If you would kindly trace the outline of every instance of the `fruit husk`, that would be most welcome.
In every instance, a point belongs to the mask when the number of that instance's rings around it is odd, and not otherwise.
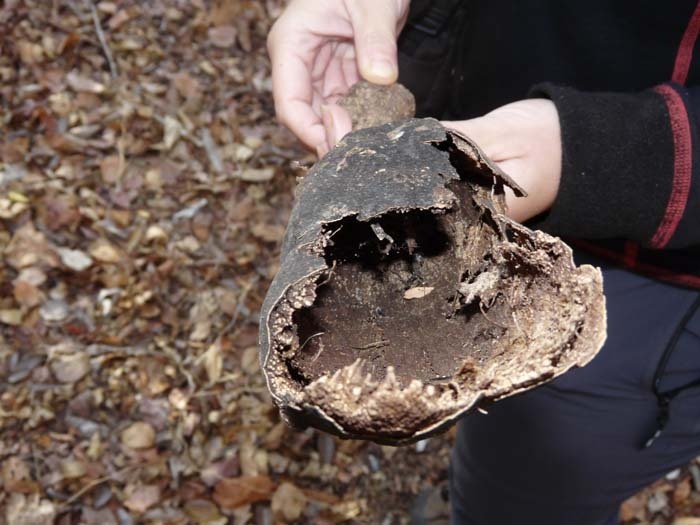
[[[313,426],[343,437],[367,439],[386,444],[408,443],[441,431],[470,410],[538,386],[594,358],[607,336],[601,272],[590,265],[574,266],[571,249],[558,238],[524,227],[505,216],[505,186],[522,196],[525,192],[482,153],[476,143],[432,119],[411,119],[353,131],[310,170],[297,189],[297,198],[282,245],[280,269],[263,303],[260,330],[261,362],[270,392],[286,421],[298,427]]]

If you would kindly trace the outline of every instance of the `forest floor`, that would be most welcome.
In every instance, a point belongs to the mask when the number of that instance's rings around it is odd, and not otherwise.
[[[302,523],[400,524],[408,522],[407,511],[415,494],[446,479],[451,433],[403,449],[342,440],[312,431],[294,432],[280,422],[258,367],[258,314],[267,286],[277,270],[278,248],[292,204],[294,185],[314,160],[274,119],[265,35],[281,10],[282,0],[206,2],[202,0],[102,1],[6,0],[0,14],[0,293],[0,523],[11,525],[241,524]],[[694,464],[651,487],[623,505],[624,523],[700,525],[700,467]]]

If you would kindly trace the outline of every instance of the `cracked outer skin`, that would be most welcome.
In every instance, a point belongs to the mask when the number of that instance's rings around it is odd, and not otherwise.
[[[282,245],[280,270],[272,282],[262,307],[260,325],[260,361],[269,389],[285,420],[297,427],[312,426],[343,437],[367,439],[386,444],[403,444],[422,439],[446,428],[481,403],[495,401],[547,382],[573,367],[586,365],[597,353],[605,340],[605,308],[600,271],[590,266],[574,267],[570,249],[559,239],[529,229],[505,217],[503,186],[510,186],[518,196],[525,193],[469,140],[432,119],[409,119],[353,132],[311,169],[297,189],[297,198]],[[450,341],[439,341],[434,351],[457,356],[449,382],[433,384],[417,370],[415,378],[405,371],[397,376],[392,364],[369,376],[362,354],[356,361],[340,363],[337,369],[317,372],[298,358],[314,344],[330,355],[339,349],[319,341],[331,341],[332,324],[311,343],[298,337],[298,313],[319,310],[318,287],[335,276],[327,257],[334,226],[350,219],[360,224],[380,220],[392,214],[408,214],[420,212],[432,214],[453,233],[449,257],[468,270],[454,283],[454,291],[467,309],[478,304],[483,316],[476,312],[467,321],[474,344],[468,345],[462,360]],[[479,359],[468,353],[483,341],[487,317],[483,304],[494,304],[489,316],[512,314],[515,324],[501,322],[500,335],[489,336],[489,350]],[[503,297],[526,289],[520,300],[506,304]],[[360,323],[350,316],[341,316],[344,324]],[[430,330],[430,322],[413,330]],[[477,279],[485,273],[490,279]]]

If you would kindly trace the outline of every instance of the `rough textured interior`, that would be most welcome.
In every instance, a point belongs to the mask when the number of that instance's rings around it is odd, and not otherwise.
[[[461,304],[457,286],[466,270],[464,262],[458,259],[453,221],[465,221],[463,214],[452,212],[435,214],[429,211],[411,211],[405,213],[393,212],[372,223],[362,223],[351,217],[330,225],[332,244],[326,248],[326,261],[332,269],[321,281],[313,307],[297,311],[294,318],[303,347],[293,358],[293,367],[309,382],[325,374],[329,374],[360,359],[364,361],[366,371],[376,379],[383,379],[388,366],[393,366],[400,382],[404,385],[414,378],[426,382],[447,382],[458,372],[468,355],[481,362],[491,353],[491,341],[504,335],[503,318],[510,318],[512,308],[500,293],[481,313],[478,303]],[[418,288],[433,288],[425,297],[405,299],[406,292]],[[391,240],[378,238],[370,224],[379,225]],[[485,315],[493,321],[484,323],[475,318]]]

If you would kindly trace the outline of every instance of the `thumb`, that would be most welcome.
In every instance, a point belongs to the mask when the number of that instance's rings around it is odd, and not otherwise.
[[[462,121],[442,121],[441,124],[448,129],[454,130],[465,136],[475,142],[487,156],[496,162],[504,160],[510,156],[507,150],[507,142],[505,139],[503,129],[489,114],[484,116]]]
[[[401,17],[395,2],[371,0],[352,0],[346,3],[353,28],[358,65],[361,76],[371,83],[387,85],[396,82],[398,75],[397,44],[397,26]]]

